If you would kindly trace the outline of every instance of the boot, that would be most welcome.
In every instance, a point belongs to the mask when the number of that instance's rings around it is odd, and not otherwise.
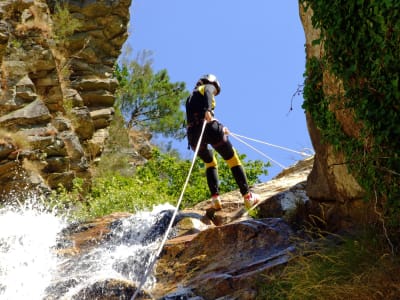
[[[247,193],[247,194],[243,196],[244,200],[244,205],[247,210],[251,209],[254,206],[261,201],[260,196],[257,194],[250,192]]]
[[[218,194],[211,196],[212,203],[212,207],[216,210],[217,210],[217,211],[222,209],[222,206],[221,199]]]

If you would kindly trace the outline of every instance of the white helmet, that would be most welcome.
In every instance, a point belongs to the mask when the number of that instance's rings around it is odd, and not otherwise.
[[[216,76],[212,74],[205,74],[207,75],[203,75],[198,81],[196,85],[197,86],[208,83],[213,84],[217,90],[216,96],[217,95],[220,93],[221,89],[220,84]]]

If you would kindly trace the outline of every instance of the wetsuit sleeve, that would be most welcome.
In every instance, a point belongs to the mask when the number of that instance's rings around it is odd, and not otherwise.
[[[215,106],[215,102],[214,95],[216,89],[213,84],[208,84],[204,86],[206,87],[205,88],[204,95],[207,101],[207,106],[208,104],[207,111],[213,112],[213,110]]]

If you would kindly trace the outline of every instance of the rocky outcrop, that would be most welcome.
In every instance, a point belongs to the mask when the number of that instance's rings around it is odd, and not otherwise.
[[[131,0],[102,1],[79,1],[71,0],[59,2],[51,0],[26,0],[18,1],[6,0],[0,2],[0,126],[1,130],[0,139],[4,140],[0,158],[0,201],[5,199],[5,195],[10,191],[30,190],[39,188],[46,190],[54,188],[61,184],[67,188],[71,186],[74,176],[90,177],[90,166],[92,161],[101,154],[107,136],[108,128],[113,117],[114,92],[118,82],[112,77],[114,64],[127,37],[127,30]],[[19,148],[18,141],[13,141],[13,135],[16,131],[28,142]],[[27,168],[27,164],[36,167]]]
[[[370,213],[370,207],[362,200],[363,194],[363,190],[349,171],[343,154],[333,149],[333,146],[323,141],[320,132],[310,114],[306,114],[308,129],[315,152],[314,166],[307,180],[307,193],[312,201],[312,210],[310,214],[318,215],[325,224],[332,228],[337,229],[348,226],[352,223],[364,223],[368,220],[376,219],[376,214]],[[323,43],[314,45],[312,41],[320,39],[320,34],[319,30],[313,27],[311,19],[313,13],[310,6],[306,11],[301,3],[300,6],[300,15],[306,38],[306,55],[307,59],[314,57],[321,58],[324,54]],[[344,132],[349,136],[358,138],[361,125],[355,121],[352,111],[337,103],[333,103],[328,107],[334,114]],[[344,94],[341,81],[325,70],[323,73],[322,85],[324,94],[327,97]]]
[[[196,207],[178,212],[172,231],[155,266],[154,275],[155,281],[145,294],[136,299],[257,299],[257,282],[261,281],[286,264],[295,250],[294,237],[300,238],[287,221],[294,212],[298,203],[307,204],[308,199],[305,193],[305,183],[313,162],[311,157],[295,165],[273,180],[253,187],[263,200],[258,207],[260,219],[252,219],[243,207],[243,201],[238,190],[222,195],[223,210],[216,212],[210,209],[210,200],[199,203]],[[120,246],[124,249],[128,249],[131,256],[139,247],[147,244],[164,235],[172,216],[172,209],[159,213],[159,217],[149,229],[141,225],[144,221],[140,219],[135,223],[133,215],[126,213],[116,213],[84,223],[71,225],[65,229],[60,241],[57,252],[63,259],[60,272],[61,281],[48,288],[49,298],[62,295],[70,288],[75,288],[74,299],[114,299],[115,295],[121,295],[122,299],[129,299],[137,288],[130,280],[118,278],[123,274],[128,275],[140,270],[139,274],[143,274],[145,263],[138,258],[128,257],[126,261],[118,259],[112,263],[113,269],[108,278],[103,278],[93,281],[84,279],[91,284],[81,285],[70,277],[80,264],[84,270],[101,256],[98,249],[102,248],[111,253],[107,257],[118,256],[113,251]],[[149,257],[144,255],[143,259],[146,263]],[[150,251],[157,251],[153,245]],[[147,215],[142,218],[150,219]],[[97,269],[92,265],[91,270]],[[103,261],[102,268],[106,268]]]
[[[271,272],[275,268],[288,262],[293,246],[290,240],[294,233],[285,222],[280,219],[269,218],[257,220],[245,220],[213,228],[194,235],[177,238],[168,242],[157,265],[156,276],[158,281],[154,293],[161,293],[159,296],[178,289],[177,283],[182,286],[189,287],[195,294],[200,295],[205,299],[216,299],[226,296],[233,298],[242,295],[241,299],[254,299],[257,294],[256,289],[257,281]]]

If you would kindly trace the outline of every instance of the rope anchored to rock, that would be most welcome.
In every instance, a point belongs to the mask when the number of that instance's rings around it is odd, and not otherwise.
[[[142,277],[137,288],[135,292],[131,298],[131,300],[134,300],[137,296],[142,288],[146,280],[153,268],[157,259],[161,253],[162,250],[167,240],[169,233],[171,230],[177,214],[179,208],[183,198],[183,196],[189,181],[194,165],[200,146],[202,138],[204,134],[205,128],[207,122],[208,121],[204,120],[200,136],[193,156],[192,163],[190,168],[185,182],[180,195],[179,199],[175,208],[168,227],[165,233],[162,241],[156,253],[152,258],[148,267],[146,271]]]

